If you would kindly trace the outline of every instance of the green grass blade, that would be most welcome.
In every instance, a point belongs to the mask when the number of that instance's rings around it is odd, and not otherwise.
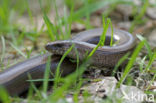
[[[118,62],[115,66],[114,70],[113,68],[112,76],[114,76],[119,66],[127,59],[130,54],[131,53],[126,53]]]
[[[148,54],[149,58],[152,58],[153,53],[152,55],[152,50],[148,42],[144,37],[140,35],[135,35],[141,40],[139,41],[144,41],[145,42],[145,46],[148,52]]]
[[[70,33],[71,35],[71,26],[73,21],[73,17],[74,7],[74,3],[72,1],[72,6],[70,12],[69,18],[70,18],[68,22],[68,17],[66,17],[67,23],[69,23],[68,32],[68,37],[71,37]]]
[[[111,35],[110,46],[113,46],[113,32],[114,34],[113,25],[111,21],[110,20],[111,31]]]
[[[29,17],[32,24],[33,26],[34,23],[32,13],[29,6],[29,1],[27,0],[25,0],[25,3]]]
[[[89,15],[90,14],[96,11],[101,8],[102,8],[107,5],[112,4],[121,3],[133,5],[133,2],[130,0],[111,0],[107,1],[109,0],[103,0],[105,1],[100,1],[89,4],[88,3],[88,7],[86,10],[86,7],[83,7],[81,8],[73,14],[73,19],[74,21],[79,19],[85,16],[86,16],[86,11]],[[88,13],[87,11],[88,9]]]
[[[50,68],[51,64],[50,66],[51,61],[50,63],[51,59],[51,55],[49,58],[48,56],[48,60],[46,64],[46,67],[44,75],[43,88],[43,92],[46,93],[47,91],[49,78],[50,72]]]
[[[5,55],[6,46],[5,45],[5,40],[3,36],[1,36],[2,45],[2,49],[1,60],[0,62],[2,62]]]
[[[88,6],[89,8],[88,4],[89,6],[89,0],[84,0],[85,4],[84,6],[87,8],[85,8],[86,10],[86,21],[85,25],[86,23],[86,28],[89,29],[91,28],[90,19],[90,15],[88,11],[89,11]]]
[[[144,56],[142,60],[141,60],[139,64],[139,68],[141,72],[142,73],[143,73],[145,62],[145,61],[147,57],[148,56]]]
[[[48,30],[48,34],[51,40],[54,41],[55,39],[55,35],[58,40],[59,38],[59,37],[56,31],[57,31],[57,27],[53,25],[53,24],[50,20],[46,14],[46,13],[42,6],[42,0],[39,0],[40,7],[43,13],[43,18],[45,23]]]
[[[103,25],[103,32],[101,36],[100,37],[100,41],[99,42],[100,46],[104,46],[105,41],[106,37],[106,35],[109,25],[111,21],[108,17],[107,22],[107,24],[106,25]],[[104,21],[105,23],[104,15],[103,17],[103,23],[105,24]]]
[[[50,20],[49,19],[45,13],[43,17],[45,23],[48,30],[48,33],[51,40],[54,41],[55,40],[55,36],[54,27]],[[56,33],[56,35],[57,35],[57,34]]]
[[[5,89],[0,86],[0,102],[5,103],[11,103],[11,101],[8,94]]]
[[[26,81],[33,82],[43,82],[45,80],[43,79],[36,79],[34,80],[28,80]],[[54,79],[48,79],[48,81],[54,81]]]
[[[137,24],[141,22],[143,16],[144,16],[149,5],[149,1],[148,0],[144,0],[144,4],[141,9],[141,10],[138,15],[136,15],[129,30],[130,33],[132,33]]]
[[[60,80],[60,67],[62,63],[65,58],[73,48],[74,46],[73,44],[64,54],[61,59],[57,67],[55,75],[55,79],[53,80],[55,80],[54,84],[54,88],[56,88]]]
[[[24,57],[27,58],[27,56],[19,49],[18,48],[18,47],[14,45],[14,44],[10,42],[10,45],[20,54]]]
[[[145,72],[149,71],[150,68],[152,64],[156,58],[156,51],[155,51],[152,56],[152,58],[150,58],[150,59],[147,66],[146,65]]]
[[[149,86],[146,88],[147,91],[154,82],[156,78],[156,74],[155,73],[151,81],[150,82]]]
[[[37,88],[33,82],[31,81],[30,81],[30,85],[32,88],[30,89],[33,89],[36,93],[39,98],[42,98],[41,93]],[[30,74],[28,72],[27,76],[28,75],[29,80],[33,79],[32,78]]]
[[[106,34],[110,23],[110,19],[107,19],[107,23],[105,25],[105,19],[103,15],[103,32],[101,36],[100,35],[100,40],[96,47],[91,51],[87,58],[87,60],[91,58],[91,56],[95,53],[99,46],[103,46],[105,42]]]
[[[133,53],[128,63],[125,68],[124,72],[121,77],[117,85],[117,88],[121,86],[119,85],[122,84],[125,79],[130,71],[132,66],[133,66],[134,62],[135,62],[136,58],[138,55],[141,49],[143,48],[145,41],[141,41],[136,48]]]

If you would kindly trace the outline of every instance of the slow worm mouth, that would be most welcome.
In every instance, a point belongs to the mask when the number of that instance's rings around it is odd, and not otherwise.
[[[113,43],[114,43],[120,40],[120,39],[117,35],[113,35],[113,38],[111,38],[111,36],[106,35],[105,42],[104,46],[105,45],[106,46],[110,46],[111,39],[113,39]],[[98,44],[100,40],[100,36],[97,36],[90,38],[86,41],[85,42],[97,45]]]

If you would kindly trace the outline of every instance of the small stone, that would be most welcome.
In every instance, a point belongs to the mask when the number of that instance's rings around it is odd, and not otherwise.
[[[139,100],[141,99],[137,96],[136,95],[143,96],[145,95],[143,91],[142,91],[136,87],[132,86],[121,85],[120,88],[116,88],[117,80],[113,77],[104,77],[101,81],[97,82],[94,82],[87,86],[83,87],[83,89],[87,91],[92,95],[96,97],[99,97],[104,100],[105,99],[108,97],[108,98],[112,98],[111,100],[115,102],[116,100],[121,99],[122,99],[122,103],[140,103],[144,100]],[[135,96],[135,99],[134,97]]]
[[[148,7],[146,13],[148,17],[152,19],[156,19],[156,7],[150,7],[149,9]]]
[[[148,38],[150,40],[148,40],[151,46],[156,47],[156,29],[154,29],[151,33]]]
[[[132,14],[132,8],[134,8],[130,5],[125,5],[121,4],[117,6],[116,10],[120,13],[122,14],[124,20],[127,21],[129,20],[129,18]]]
[[[120,22],[116,25],[121,29],[126,30],[130,30],[129,29],[131,26],[131,22],[127,21],[125,22]]]
[[[133,0],[134,4],[138,6],[140,6],[142,4],[142,0]]]

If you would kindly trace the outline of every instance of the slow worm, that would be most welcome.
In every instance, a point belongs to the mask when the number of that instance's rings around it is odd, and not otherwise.
[[[89,53],[95,48],[97,43],[98,43],[100,35],[102,34],[103,30],[102,28],[98,28],[96,29],[89,30],[87,31],[81,32],[75,36],[70,40],[57,41],[53,42],[47,44],[45,48],[50,52],[53,54],[49,53],[35,57],[32,58],[17,64],[7,69],[0,73],[0,85],[6,89],[10,95],[15,96],[13,95],[18,95],[22,93],[29,88],[30,84],[31,83],[26,80],[29,80],[28,75],[29,74],[30,74],[32,79],[39,79],[43,78],[46,65],[47,59],[50,55],[51,59],[51,64],[50,68],[52,73],[55,73],[55,71],[59,62],[61,57],[67,49],[69,49],[72,44],[74,44],[74,49],[68,54],[66,58],[61,65],[61,72],[62,76],[68,75],[74,71],[77,65],[69,60],[70,58],[75,59],[77,59],[76,56],[77,55],[75,51],[76,49],[79,56],[80,61],[81,61],[85,58],[87,53]],[[117,29],[114,29],[113,36],[113,40],[118,42],[117,43],[117,44],[111,47],[109,45],[111,34],[111,29],[109,28],[106,35],[106,40],[105,45],[107,46],[99,47],[98,49],[94,54],[91,59],[91,65],[97,66],[100,67],[104,66],[113,67],[124,54],[132,50],[135,46],[135,37],[129,33],[125,31]],[[40,84],[40,82],[35,82],[35,84]]]

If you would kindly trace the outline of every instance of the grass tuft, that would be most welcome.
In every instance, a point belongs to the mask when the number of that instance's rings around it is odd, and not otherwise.
[[[124,71],[117,85],[117,88],[121,87],[120,86],[126,78],[132,68],[133,65],[141,49],[143,48],[145,41],[141,41],[136,48],[133,53],[127,65],[126,66]]]
[[[8,94],[4,88],[0,86],[0,102],[5,103],[11,103],[11,99],[10,99]]]

